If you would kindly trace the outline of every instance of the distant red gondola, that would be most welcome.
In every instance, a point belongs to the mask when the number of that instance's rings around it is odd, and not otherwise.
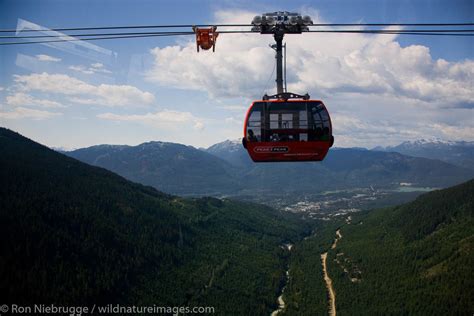
[[[214,26],[209,28],[199,28],[195,26],[193,26],[193,30],[196,34],[196,38],[197,52],[199,52],[199,49],[208,50],[212,48],[213,53],[215,51],[215,47],[217,39],[217,38],[219,34],[216,30],[218,28]]]
[[[254,101],[248,111],[245,119],[243,145],[247,150],[251,158],[255,162],[302,161],[319,161],[323,160],[334,141],[330,116],[323,102],[316,100],[289,100],[279,99],[277,100],[268,100]]]

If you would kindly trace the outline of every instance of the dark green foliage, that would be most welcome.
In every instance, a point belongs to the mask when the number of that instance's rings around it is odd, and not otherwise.
[[[130,182],[106,170],[90,166],[48,149],[6,129],[0,129],[0,242],[2,255],[0,259],[0,286],[3,302],[19,304],[48,303],[79,305],[90,303],[154,304],[166,306],[215,306],[217,314],[268,315],[275,306],[275,301],[286,264],[286,253],[278,246],[285,241],[296,241],[309,230],[297,217],[258,205],[210,198],[184,199],[160,193],[154,189]]]
[[[397,218],[393,220],[392,225],[400,228],[404,236],[409,240],[420,239],[434,232],[441,225],[448,225],[457,219],[462,219],[471,218],[474,214],[474,181],[470,181],[465,184],[423,195],[411,203],[395,208],[393,216]]]
[[[47,303],[82,305],[93,302],[99,304],[117,303],[142,305],[185,306],[214,306],[218,315],[268,315],[276,306],[276,299],[284,282],[284,272],[289,262],[291,278],[284,294],[288,315],[323,315],[327,313],[327,293],[322,273],[321,253],[328,251],[328,272],[334,283],[338,315],[431,315],[470,314],[474,309],[474,281],[472,270],[474,263],[474,181],[448,189],[425,194],[413,202],[398,207],[358,213],[349,225],[342,221],[320,222],[311,227],[291,214],[282,213],[260,205],[211,198],[185,199],[161,193],[152,188],[133,183],[104,169],[89,166],[48,149],[6,129],[0,129],[0,243],[2,254],[0,258],[0,286],[3,302],[20,304]],[[343,237],[334,249],[329,249],[340,226]],[[279,177],[266,165],[259,170],[272,179]],[[285,242],[296,243],[290,255],[279,246]],[[293,167],[289,164],[281,164],[281,174],[293,168],[304,171],[304,165]],[[396,162],[388,159],[385,166],[396,167]],[[330,167],[343,170],[345,165]],[[436,174],[444,177],[444,171]]]
[[[328,303],[326,286],[323,277],[321,254],[327,251],[334,239],[334,232],[340,223],[338,222],[325,223],[323,222],[316,227],[311,235],[306,237],[302,242],[297,244],[292,252],[290,264],[290,281],[285,293],[285,300],[288,304],[285,315],[327,315],[328,309]]]
[[[337,295],[337,315],[365,315],[396,314],[419,315],[458,315],[471,313],[474,308],[474,280],[472,270],[474,264],[474,181],[472,180],[459,186],[423,195],[413,202],[399,207],[380,210],[357,216],[352,224],[344,226],[341,230],[343,236],[336,249],[329,252],[329,272],[333,280]],[[338,259],[349,272],[344,272],[342,267],[334,261],[339,253]],[[352,277],[360,278],[360,281],[351,282]]]
[[[306,239],[295,246],[291,261],[291,279],[286,296],[289,301],[287,315],[319,315],[328,314],[328,296],[323,277],[321,258],[321,253],[328,251],[327,265],[336,293],[336,305],[337,315],[470,315],[474,309],[474,179],[461,185],[443,190],[427,193],[410,203],[397,207],[361,212],[356,215],[352,214],[352,221],[348,224],[344,222],[321,225],[315,230],[317,237]],[[330,249],[339,227],[343,237],[339,240],[335,249]]]

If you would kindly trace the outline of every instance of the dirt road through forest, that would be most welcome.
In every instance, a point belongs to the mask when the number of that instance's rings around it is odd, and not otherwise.
[[[321,254],[321,258],[322,262],[324,277],[329,294],[329,315],[332,316],[336,316],[336,297],[331,278],[329,276],[327,268],[327,260],[328,252],[324,252],[326,253]],[[337,243],[342,237],[342,233],[341,235],[340,230],[336,230],[336,237],[333,244],[332,243],[331,249],[335,249],[337,247]]]

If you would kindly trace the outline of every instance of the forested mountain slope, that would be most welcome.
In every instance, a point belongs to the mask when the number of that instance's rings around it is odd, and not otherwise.
[[[410,183],[414,186],[445,187],[463,182],[474,176],[474,171],[436,160],[408,156],[391,152],[380,152],[354,148],[332,149],[325,160],[319,163],[310,162],[302,163],[252,163],[240,142],[226,141],[210,147],[204,152],[193,147],[170,143],[150,142],[135,146],[100,145],[76,150],[65,154],[87,163],[105,168],[121,175],[130,180],[154,187],[167,193],[183,195],[241,196],[266,197],[271,198],[275,194],[291,194],[298,198],[303,198],[305,194],[312,194],[329,190],[349,190],[355,188],[366,188],[371,186],[379,188],[397,188],[400,183]]]
[[[290,272],[295,275],[288,294],[293,303],[289,306],[288,315],[295,313],[309,315],[320,308],[320,304],[313,304],[310,298],[320,298],[326,291],[322,279],[312,287],[303,276],[313,275],[315,264],[321,262],[320,253],[329,251],[327,262],[329,271],[336,293],[336,309],[338,315],[469,315],[474,309],[474,179],[458,186],[425,194],[410,203],[396,207],[364,212],[356,215],[342,223],[338,227],[342,236],[335,248],[331,249],[327,230],[319,234],[320,238],[306,240],[296,247],[293,257]],[[332,228],[333,241],[336,236],[334,226]]]
[[[421,140],[404,142],[396,146],[381,147],[373,148],[380,151],[385,151],[398,152],[406,155],[436,159],[467,168],[474,169],[474,142],[458,141],[426,140],[422,139]]]
[[[233,192],[240,187],[234,178],[235,171],[230,164],[223,160],[190,146],[164,142],[148,142],[136,146],[114,145],[101,145],[75,150],[66,154],[81,161],[110,170],[132,181],[152,186],[159,190],[169,193],[184,195],[219,195]]]
[[[268,315],[275,307],[275,299],[284,276],[285,252],[280,246],[282,242],[298,240],[309,228],[292,214],[282,214],[263,206],[208,198],[184,199],[161,193],[152,188],[133,183],[102,168],[93,167],[53,151],[9,130],[0,128],[0,244],[2,251],[0,259],[0,287],[3,303],[28,304],[50,303],[78,306],[91,303],[102,304],[116,303],[141,305],[152,304],[167,306],[214,306],[217,315],[242,314]]]

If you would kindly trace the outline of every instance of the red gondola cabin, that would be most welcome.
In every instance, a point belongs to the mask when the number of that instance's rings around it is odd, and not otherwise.
[[[247,150],[251,158],[255,162],[302,161],[322,161],[334,142],[330,117],[328,112],[323,102],[316,100],[265,100],[253,102],[248,111],[245,119],[243,145]]]

